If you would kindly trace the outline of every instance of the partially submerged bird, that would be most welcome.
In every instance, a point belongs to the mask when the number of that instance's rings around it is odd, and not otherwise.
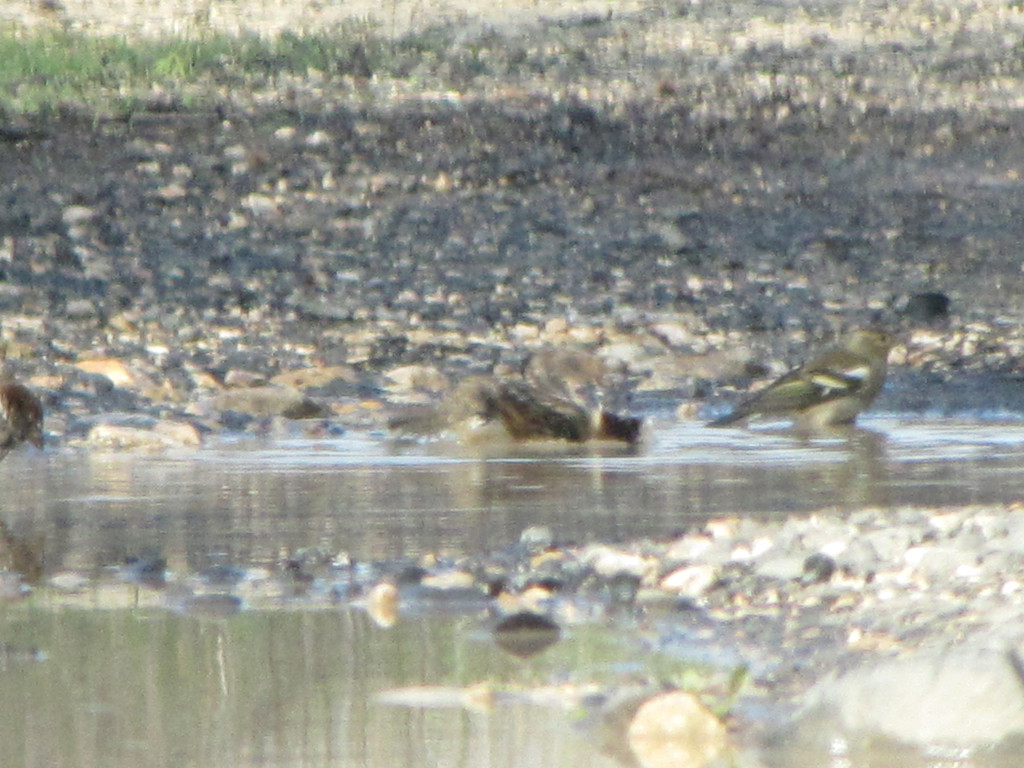
[[[26,386],[15,381],[9,372],[5,371],[0,374],[0,460],[21,443],[28,442],[39,448],[43,448],[43,407],[36,396]]]
[[[558,392],[532,385],[525,381],[514,379],[503,380],[493,379],[464,382],[457,390],[462,398],[468,399],[472,413],[485,421],[498,420],[514,440],[561,439],[571,442],[584,442],[590,440],[611,440],[634,443],[639,439],[642,422],[639,418],[624,416],[597,409],[590,409]]]
[[[546,354],[539,363],[527,366],[525,377],[474,376],[464,380],[435,408],[402,414],[392,419],[389,425],[394,429],[407,432],[425,433],[453,430],[465,443],[483,439],[497,427],[501,433],[515,441],[558,440],[579,443],[595,440],[609,440],[634,444],[640,439],[643,419],[624,415],[601,408],[594,393],[606,372],[589,353],[573,351],[562,360]]]
[[[631,392],[631,383],[625,366],[613,363],[589,351],[573,347],[547,347],[532,354],[523,369],[523,378],[539,390],[557,394],[587,408],[618,412],[625,409]]]
[[[887,331],[865,329],[852,332],[836,346],[826,350],[819,356],[785,375],[739,404],[730,414],[709,423],[711,427],[727,426],[755,416],[790,415],[801,429],[815,430],[852,423],[860,412],[869,406],[882,389],[887,371],[887,358],[895,339]]]

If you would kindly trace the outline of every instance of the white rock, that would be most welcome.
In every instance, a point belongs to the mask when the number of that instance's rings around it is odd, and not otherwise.
[[[665,576],[660,583],[660,587],[664,590],[674,592],[680,595],[697,598],[702,595],[717,581],[719,574],[718,568],[712,565],[702,564],[681,567]]]

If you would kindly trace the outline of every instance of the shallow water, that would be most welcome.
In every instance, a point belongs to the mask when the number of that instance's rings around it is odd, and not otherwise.
[[[7,488],[0,503],[3,519],[15,529],[46,534],[48,568],[101,566],[158,553],[178,567],[196,570],[216,561],[242,565],[275,562],[282,549],[321,546],[362,560],[416,556],[426,552],[480,553],[509,546],[527,526],[548,525],[559,541],[625,540],[641,537],[665,538],[710,517],[740,515],[770,517],[819,509],[852,510],[866,506],[953,505],[1008,502],[1024,496],[1024,421],[930,421],[877,418],[848,434],[806,441],[783,431],[712,430],[696,425],[667,426],[637,452],[527,449],[486,459],[444,444],[396,444],[372,436],[352,435],[330,440],[250,441],[224,442],[198,452],[149,457],[121,454],[74,452],[12,454],[0,467]]]
[[[333,440],[225,441],[196,452],[150,457],[70,451],[13,453],[0,466],[0,519],[21,538],[42,540],[46,572],[99,577],[131,558],[163,557],[174,574],[189,574],[215,564],[274,567],[283,553],[312,546],[366,560],[411,558],[427,553],[478,553],[507,548],[528,526],[548,525],[561,542],[666,537],[710,517],[736,515],[776,516],[825,508],[838,516],[866,506],[1001,504],[1024,498],[1024,422],[1016,420],[930,420],[878,417],[864,421],[864,429],[824,439],[803,440],[771,427],[753,432],[664,424],[638,452],[536,449],[486,458],[439,444],[396,444],[374,436],[348,435]],[[574,716],[514,699],[414,707],[382,704],[375,694],[399,686],[571,682],[635,673],[655,662],[637,638],[584,627],[531,661],[515,660],[487,641],[486,620],[480,615],[404,617],[393,629],[380,629],[360,610],[284,603],[277,610],[249,609],[219,621],[148,607],[146,586],[123,585],[120,603],[84,588],[77,607],[51,605],[44,590],[28,600],[7,604],[0,615],[0,640],[13,649],[0,673],[0,765],[7,766],[351,766],[513,766],[618,764]],[[36,647],[46,660],[26,662],[23,657]],[[807,758],[790,766],[824,764]]]
[[[14,643],[34,643],[47,649],[48,660],[6,668],[0,690],[0,754],[3,766],[440,766],[564,765],[588,747],[566,717],[552,717],[551,711],[511,701],[486,708],[447,703],[421,707],[387,705],[376,700],[378,692],[401,686],[466,683],[542,677],[548,669],[585,668],[594,651],[594,641],[570,639],[540,665],[524,664],[475,637],[468,621],[410,620],[388,630],[377,629],[361,611],[247,611],[227,621],[201,621],[162,611],[17,610],[5,614],[0,629]]]

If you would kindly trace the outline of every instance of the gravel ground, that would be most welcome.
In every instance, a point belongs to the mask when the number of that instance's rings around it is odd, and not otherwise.
[[[752,372],[779,372],[841,328],[879,319],[895,322],[912,294],[936,290],[953,300],[948,317],[911,312],[909,333],[894,355],[898,376],[926,377],[941,402],[942,383],[998,385],[1015,408],[1021,337],[1021,170],[1018,56],[1010,44],[1023,16],[992,4],[800,7],[743,3],[726,8],[695,5],[616,7],[610,15],[571,14],[508,27],[466,24],[455,46],[428,53],[405,76],[319,72],[206,95],[210,108],[187,109],[173,97],[154,93],[153,112],[125,121],[96,119],[73,111],[15,131],[0,146],[0,308],[8,357],[47,394],[55,434],[83,434],[92,415],[112,410],[199,421],[202,429],[224,428],[211,395],[285,375],[345,424],[376,423],[382,401],[426,398],[455,378],[522,360],[537,346],[580,343],[631,366],[645,389],[704,399],[721,383],[747,385]],[[919,407],[919,386],[898,406]]]

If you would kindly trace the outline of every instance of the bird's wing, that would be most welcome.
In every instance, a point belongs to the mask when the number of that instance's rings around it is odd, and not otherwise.
[[[502,421],[510,434],[517,439],[548,437],[565,439],[574,442],[586,440],[589,427],[589,415],[581,406],[557,394],[517,381],[506,381],[489,404]]]
[[[758,413],[768,414],[798,411],[840,398],[855,394],[863,388],[871,373],[871,369],[866,361],[855,361],[847,359],[823,360],[810,366],[792,371],[739,405],[730,419],[734,421]]]
[[[811,386],[816,389],[822,401],[855,394],[864,388],[872,374],[872,368],[868,361],[851,359],[826,363],[813,366],[802,372],[802,378]],[[838,362],[843,364],[834,364]]]

